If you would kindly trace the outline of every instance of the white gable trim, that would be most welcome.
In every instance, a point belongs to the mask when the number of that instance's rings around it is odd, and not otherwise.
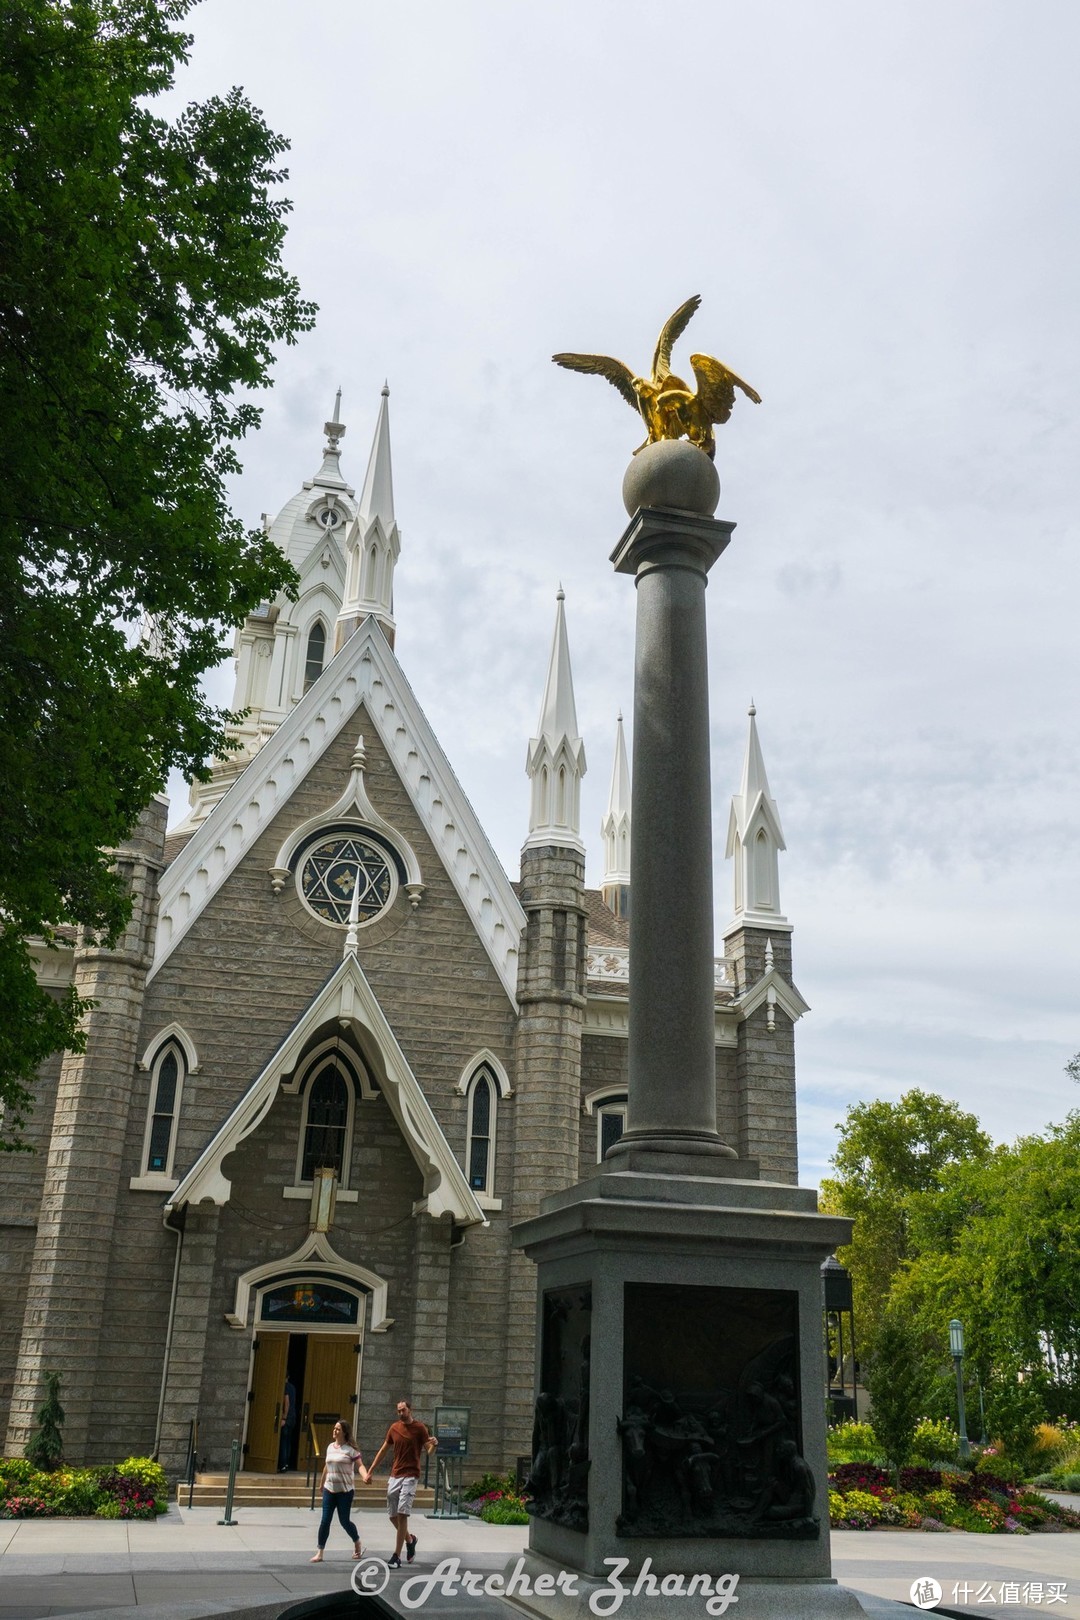
[[[370,1331],[383,1333],[393,1326],[393,1319],[387,1315],[388,1297],[388,1283],[384,1278],[364,1267],[343,1258],[334,1251],[325,1234],[313,1233],[291,1255],[264,1263],[242,1274],[237,1281],[233,1310],[225,1315],[226,1322],[234,1328],[240,1329],[246,1326],[252,1290],[268,1279],[293,1271],[302,1272],[305,1276],[328,1277],[336,1274],[346,1276],[372,1296]]]
[[[291,1030],[281,1046],[168,1199],[168,1209],[209,1199],[220,1206],[231,1199],[231,1183],[222,1170],[223,1160],[263,1122],[273,1104],[284,1077],[292,1074],[314,1032],[334,1019],[344,1028],[355,1028],[375,1072],[381,1090],[423,1177],[423,1196],[414,1206],[414,1213],[425,1212],[436,1218],[449,1215],[458,1225],[485,1224],[484,1215],[404,1055],[354,953],[349,953]]]
[[[368,618],[328,665],[324,673],[271,736],[162,875],[155,959],[148,976],[152,979],[208,903],[363,702],[466,909],[512,1003],[516,997],[518,954],[526,917],[515,894],[375,618]]]
[[[737,1009],[741,1018],[747,1018],[763,1004],[767,1003],[771,1006],[779,1005],[793,1022],[809,1011],[810,1007],[795,988],[785,980],[775,968],[771,968],[751,987],[737,1004]]]

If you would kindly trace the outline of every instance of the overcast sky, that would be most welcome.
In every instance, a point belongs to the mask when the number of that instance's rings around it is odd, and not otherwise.
[[[553,350],[606,351],[644,370],[663,319],[692,292],[704,301],[675,358],[702,348],[741,372],[762,394],[719,430],[720,515],[739,525],[708,586],[718,925],[730,918],[732,886],[722,847],[752,698],[789,849],[781,859],[782,905],[795,926],[795,979],[813,1009],[798,1028],[802,1180],[819,1180],[847,1105],[919,1086],[956,1098],[1000,1140],[1042,1128],[1080,1102],[1062,1066],[1080,1044],[1076,911],[1080,879],[1075,632],[1080,476],[1077,471],[1079,10],[1071,3],[697,3],[545,0],[544,5],[434,0],[202,0],[183,97],[201,97],[239,84],[292,144],[287,262],[321,310],[316,331],[283,354],[235,499],[246,520],[277,510],[320,465],[321,426],[342,386],[345,474],[361,484],[384,376],[390,382],[397,517],[404,536],[395,592],[399,658],[507,870],[515,877],[527,820],[526,746],[537,719],[559,583],[564,584],[579,716],[590,765],[582,800],[590,884],[597,884],[616,712],[632,713],[633,586],[607,560],[625,524],[619,483],[641,427],[607,383],[554,368]],[[231,670],[211,688],[228,702]]]

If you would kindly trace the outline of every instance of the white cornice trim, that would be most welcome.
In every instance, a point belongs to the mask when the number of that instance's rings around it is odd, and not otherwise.
[[[629,1001],[626,996],[607,996],[588,991],[583,1023],[583,1034],[618,1039],[628,1039],[628,1030]],[[715,1007],[714,1038],[716,1047],[737,1047],[737,1025],[740,1017],[731,1003]]]
[[[752,910],[737,913],[723,932],[722,938],[726,946],[732,934],[744,929],[752,929],[777,933],[793,933],[793,924],[783,916],[777,913]]]
[[[328,665],[323,674],[262,747],[162,876],[155,960],[149,975],[152,979],[207,904],[363,703],[470,917],[511,1002],[516,1004],[518,957],[526,917],[508,879],[378,624],[369,617]]]
[[[225,1314],[225,1320],[231,1327],[239,1329],[246,1327],[251,1293],[270,1278],[296,1270],[309,1277],[345,1276],[371,1295],[371,1332],[384,1332],[393,1326],[393,1319],[387,1315],[388,1284],[385,1278],[354,1262],[345,1259],[335,1252],[325,1234],[313,1233],[290,1255],[266,1262],[242,1274],[237,1281],[233,1310]]]
[[[415,1205],[436,1218],[449,1215],[458,1225],[482,1224],[486,1219],[354,954],[350,953],[302,1014],[265,1068],[245,1093],[169,1199],[168,1208],[210,1200],[221,1206],[231,1199],[231,1183],[222,1170],[223,1160],[265,1120],[285,1076],[292,1073],[315,1031],[335,1022],[358,1033],[359,1043],[423,1177],[423,1198]]]

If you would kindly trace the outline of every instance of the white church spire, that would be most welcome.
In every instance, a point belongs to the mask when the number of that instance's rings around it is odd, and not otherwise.
[[[556,622],[537,735],[530,742],[525,770],[532,783],[529,831],[525,847],[556,845],[585,852],[580,832],[580,782],[586,771],[585,751],[578,730],[564,608],[564,593],[560,585],[557,595]]]
[[[616,738],[607,812],[601,823],[601,831],[604,842],[604,869],[602,881],[602,894],[605,902],[616,916],[625,917],[629,912],[631,805],[631,782],[624,737],[622,712],[617,719]]]
[[[734,927],[754,926],[786,929],[790,926],[782,915],[780,903],[778,853],[786,848],[777,805],[771,795],[756,725],[756,709],[752,700],[749,710],[749,727],[740,790],[732,799],[725,856],[734,859],[735,914]]]
[[[400,537],[394,513],[388,398],[390,388],[384,384],[376,429],[357,514],[346,536],[346,579],[344,595],[335,631],[334,647],[337,651],[369,613],[375,615],[390,645],[394,646],[393,573],[400,551]]]

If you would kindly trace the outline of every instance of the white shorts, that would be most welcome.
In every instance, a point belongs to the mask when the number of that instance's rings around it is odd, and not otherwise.
[[[392,1477],[388,1480],[387,1493],[387,1506],[388,1516],[392,1519],[401,1515],[408,1516],[412,1510],[418,1483],[415,1477]]]

